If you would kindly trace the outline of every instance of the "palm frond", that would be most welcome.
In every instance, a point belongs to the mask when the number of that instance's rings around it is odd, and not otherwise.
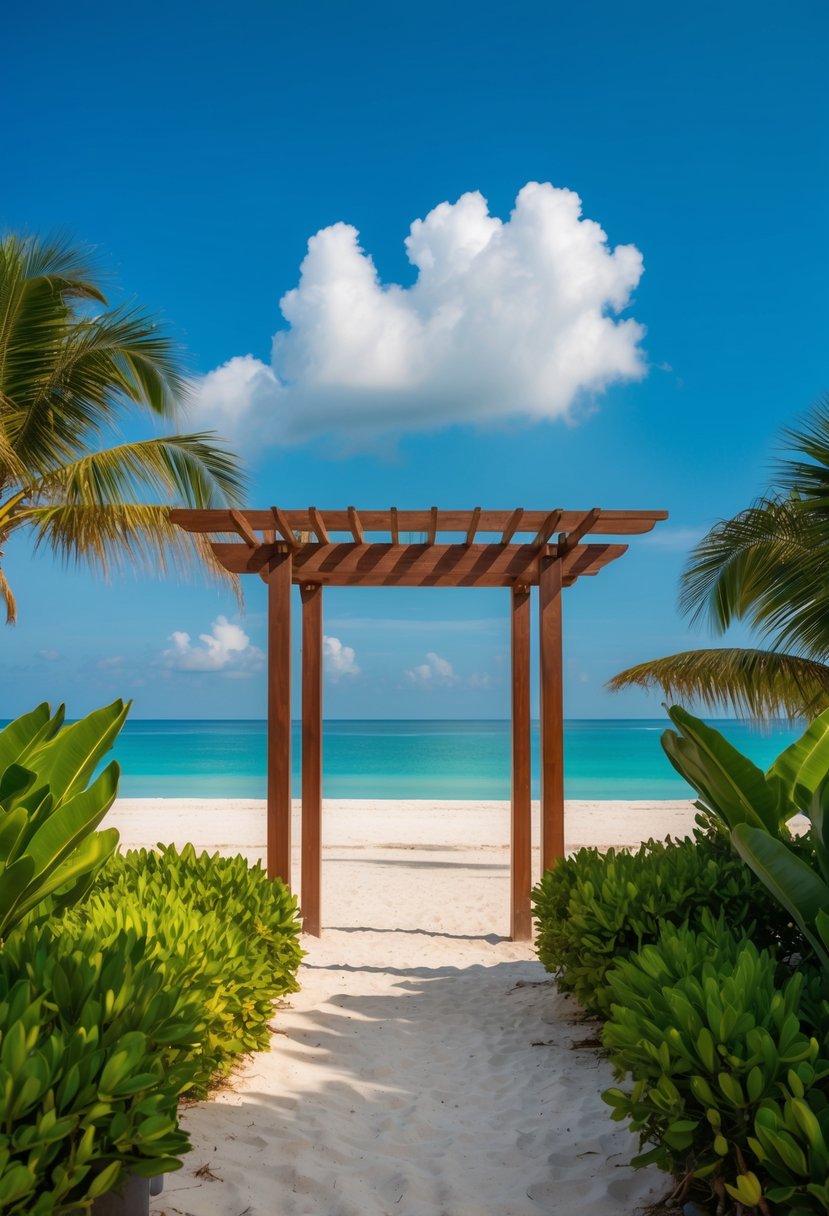
[[[245,483],[234,456],[214,442],[210,432],[161,437],[121,444],[106,450],[87,454],[54,470],[32,488],[33,495],[60,503],[86,505],[119,503],[152,499],[201,508],[240,503]]]
[[[608,688],[615,691],[635,686],[650,690],[659,689],[671,700],[694,700],[709,710],[726,709],[740,716],[759,718],[779,716],[812,718],[829,706],[829,666],[800,656],[761,649],[716,648],[689,651],[640,664],[623,671],[608,682]]]
[[[0,564],[0,597],[5,607],[7,624],[15,624],[17,617],[16,600]]]
[[[168,507],[145,504],[81,504],[73,503],[29,508],[19,522],[31,527],[35,534],[35,549],[46,548],[65,563],[85,564],[105,575],[129,568],[146,575],[160,576],[172,571],[184,576],[197,572],[205,572],[214,579],[235,586],[239,597],[238,580],[229,575],[213,558],[208,535],[187,533],[170,522]]]

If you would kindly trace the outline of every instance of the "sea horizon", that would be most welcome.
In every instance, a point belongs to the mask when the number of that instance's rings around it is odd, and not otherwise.
[[[510,719],[429,718],[405,719],[327,718],[323,720],[323,796],[328,798],[509,800],[510,794]],[[123,768],[119,791],[121,797],[265,798],[266,794],[266,757],[267,723],[265,719],[129,718],[115,745],[114,755]],[[565,718],[565,798],[592,800],[672,800],[692,797],[694,793],[672,768],[660,745],[660,734],[671,725],[667,718]],[[705,718],[763,769],[799,735],[802,728],[782,720],[760,723],[744,719]],[[295,797],[300,793],[301,723],[292,722],[292,784]],[[539,797],[538,720],[531,728],[533,797]]]

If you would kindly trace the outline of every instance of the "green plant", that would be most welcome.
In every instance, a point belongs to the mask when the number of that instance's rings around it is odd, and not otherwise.
[[[809,725],[804,735],[780,755],[765,775],[715,731],[677,706],[668,712],[681,733],[665,732],[662,743],[673,765],[700,794],[698,806],[715,814],[726,827],[735,850],[779,904],[794,918],[805,938],[829,975],[829,710]],[[811,821],[807,839],[802,844],[794,839],[785,824],[798,811]]]
[[[689,651],[630,667],[609,683],[614,690],[629,686],[658,687],[670,698],[696,698],[709,708],[724,706],[739,715],[765,717],[783,713],[792,718],[809,718],[829,706],[829,592],[826,576],[826,556],[829,538],[829,398],[822,399],[802,426],[784,433],[794,452],[781,462],[779,484],[733,519],[718,522],[695,548],[683,576],[680,608],[694,618],[706,617],[717,632],[724,632],[734,620],[746,619],[769,644],[769,649],[724,648]]]
[[[220,1073],[226,1072],[240,1053],[267,1048],[274,999],[297,989],[296,973],[303,953],[299,944],[300,924],[296,899],[280,881],[270,881],[261,866],[249,866],[243,857],[197,854],[191,844],[180,852],[170,845],[113,856],[84,903],[70,910],[55,929],[72,934],[89,925],[104,948],[126,930],[148,938],[148,953],[164,977],[165,984],[196,998],[200,1012],[196,1084],[202,1094]]]
[[[120,767],[113,760],[89,786],[88,783],[100,759],[110,749],[127,716],[130,706],[119,700],[70,725],[65,726],[63,705],[53,715],[46,703],[0,730],[0,941],[27,915],[51,897],[50,910],[69,905],[82,897],[117,844],[119,834],[114,829],[95,831],[116,797]]]
[[[803,976],[795,974],[778,990],[775,959],[706,915],[699,931],[665,924],[658,941],[619,962],[605,977],[613,1002],[603,1035],[618,1077],[632,1076],[630,1089],[613,1088],[604,1093],[615,1120],[628,1120],[646,1151],[632,1162],[638,1166],[655,1163],[678,1177],[680,1197],[699,1179],[705,1179],[722,1201],[726,1192],[749,1209],[786,1198],[794,1204],[785,1211],[824,1212],[811,1188],[826,1186],[826,1148],[814,1110],[823,1112],[829,1063],[820,1057],[819,1041],[802,1026],[799,1014]],[[796,1141],[812,1138],[811,1162]]]
[[[7,621],[15,620],[15,599],[2,569],[2,552],[8,536],[28,531],[36,548],[45,547],[61,558],[81,561],[105,571],[121,562],[157,573],[171,556],[176,560],[210,555],[203,538],[189,537],[169,521],[169,504],[209,507],[237,502],[243,485],[236,458],[216,443],[211,433],[157,435],[107,446],[126,422],[143,415],[155,420],[174,420],[188,390],[179,350],[153,318],[134,308],[108,308],[100,275],[83,252],[64,241],[7,235],[0,239],[0,600],[5,602]]]
[[[732,926],[752,929],[761,943],[780,944],[784,952],[793,947],[787,916],[765,897],[765,891],[730,849],[726,838],[714,832],[697,832],[696,839],[645,843],[636,851],[583,849],[546,872],[532,894],[538,931],[535,949],[547,970],[558,973],[559,987],[573,994],[590,1013],[606,1013],[610,1005],[605,976],[614,963],[658,938],[662,923],[698,925],[705,911],[721,912]]]
[[[148,1176],[177,1168],[190,1143],[177,1124],[178,1097],[190,1088],[197,1069],[191,1054],[196,1046],[199,1011],[193,999],[165,983],[163,974],[150,957],[146,940],[130,931],[116,935],[103,950],[95,931],[56,936],[41,925],[12,933],[0,954],[0,1208],[11,1216],[61,1216],[87,1209],[94,1198],[117,1186],[125,1170]]]
[[[792,838],[786,824],[799,812],[808,813],[829,772],[829,709],[817,717],[800,738],[782,752],[765,774],[719,733],[678,705],[666,711],[678,731],[666,730],[661,737],[662,745],[671,764],[700,795],[702,810],[712,813],[729,831],[744,823],[785,839]]]

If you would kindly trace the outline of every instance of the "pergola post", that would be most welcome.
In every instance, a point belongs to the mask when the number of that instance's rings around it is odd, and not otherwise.
[[[268,638],[267,827],[267,870],[269,878],[279,878],[290,887],[291,879],[291,608],[292,562],[290,551],[274,556],[268,569]]]
[[[540,562],[539,587],[540,721],[541,817],[541,873],[551,868],[564,856],[564,797],[562,623],[562,584],[561,561],[556,557],[543,557]]]
[[[531,720],[530,697],[530,589],[520,584],[511,589],[512,758],[511,813],[511,903],[510,936],[513,941],[530,941],[532,934],[531,909],[531,872],[532,850],[531,827]]]
[[[322,654],[323,642],[322,585],[303,585],[301,589],[302,609],[302,757],[301,906],[304,932],[318,937],[321,932],[322,804]]]

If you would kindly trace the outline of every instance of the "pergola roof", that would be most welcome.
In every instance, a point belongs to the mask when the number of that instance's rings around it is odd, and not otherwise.
[[[584,575],[594,575],[626,551],[627,544],[582,542],[585,537],[643,534],[667,517],[666,511],[544,510],[444,510],[358,509],[320,510],[316,508],[289,510],[273,507],[266,510],[173,510],[170,519],[187,531],[212,535],[233,534],[240,540],[212,542],[213,553],[221,565],[232,573],[266,573],[272,559],[290,550],[294,584],[382,586],[532,586],[539,582],[539,558],[559,558],[563,583],[568,586]]]

